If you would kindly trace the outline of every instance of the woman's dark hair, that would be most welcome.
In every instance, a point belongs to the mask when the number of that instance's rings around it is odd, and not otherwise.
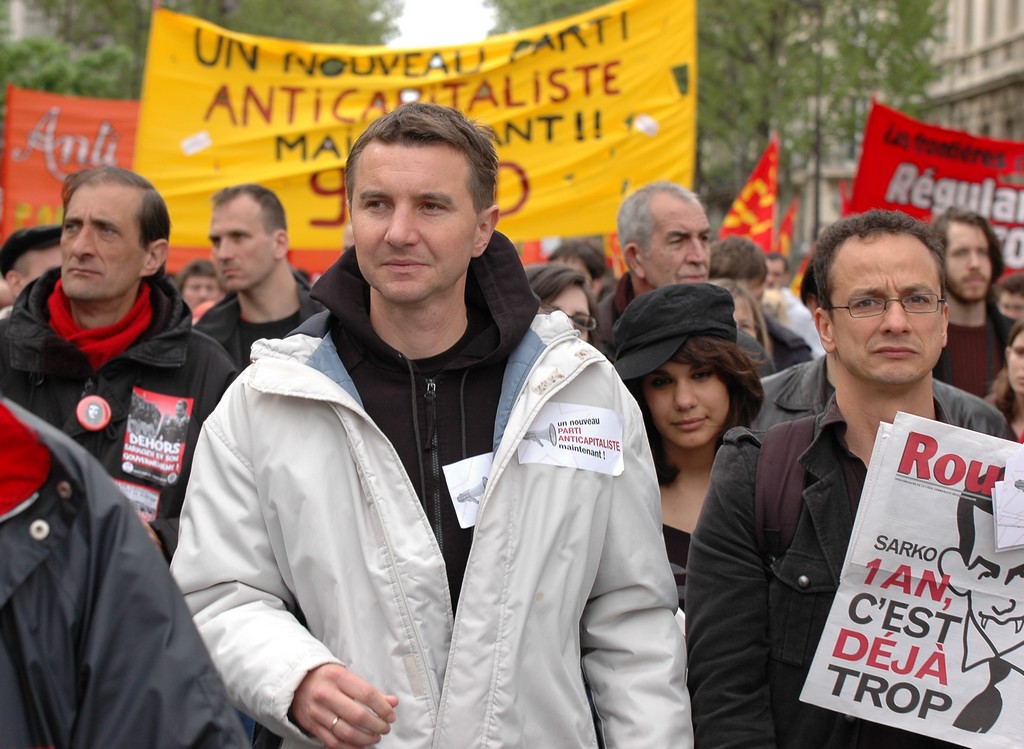
[[[569,239],[562,242],[548,257],[548,263],[557,263],[568,264],[573,260],[578,260],[586,269],[592,279],[600,279],[608,267],[603,252],[595,247],[585,240],[581,239]]]
[[[531,288],[540,299],[545,311],[549,311],[554,308],[550,306],[551,302],[561,294],[565,289],[575,286],[582,290],[587,300],[589,315],[596,319],[597,313],[597,302],[584,276],[576,270],[566,265],[537,263],[529,265],[525,268]]]
[[[725,426],[716,441],[721,445],[722,438],[729,429],[739,426],[749,426],[758,415],[763,399],[763,390],[755,363],[738,345],[725,339],[711,336],[697,336],[687,340],[668,361],[693,366],[709,366],[725,385],[729,398],[729,408]],[[663,486],[672,483],[678,474],[678,469],[667,461],[662,436],[655,426],[643,392],[643,377],[629,380],[626,384],[640,406],[653,456],[659,484]]]
[[[1005,364],[994,379],[991,389],[991,401],[1004,416],[1008,423],[1012,423],[1014,412],[1016,395],[1009,383],[1008,368]],[[1008,346],[1012,346],[1017,337],[1024,332],[1024,320],[1019,320],[1012,325],[1007,341]]]

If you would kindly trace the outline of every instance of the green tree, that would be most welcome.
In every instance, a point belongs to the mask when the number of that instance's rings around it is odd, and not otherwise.
[[[131,53],[122,46],[114,45],[78,54],[67,44],[51,38],[35,37],[0,45],[0,80],[4,85],[0,90],[0,104],[5,104],[6,82],[20,87],[83,96],[107,98],[124,98],[127,93],[123,84],[130,77]]]
[[[780,183],[786,185],[793,170],[807,167],[813,162],[815,135],[815,101],[820,101],[824,159],[856,159],[871,95],[914,116],[921,114],[926,103],[926,85],[938,75],[930,60],[930,45],[937,41],[943,25],[942,0],[704,0],[698,3],[698,125],[697,188],[712,206],[725,211],[742,186],[775,129],[781,135]],[[496,31],[509,31],[571,15],[601,4],[592,0],[484,0],[496,13]]]
[[[930,46],[938,41],[943,22],[943,3],[935,0],[718,0],[699,4],[699,176],[703,193],[713,204],[728,206],[767,143],[772,130],[779,132],[781,144],[780,181],[784,186],[793,170],[811,167],[815,151],[815,105],[820,104],[823,161],[856,160],[866,116],[872,95],[912,115],[920,115],[927,103],[926,85],[938,75],[930,60]]]
[[[402,0],[290,0],[286,3],[275,0],[168,0],[163,7],[202,18],[232,30],[261,35],[300,39],[305,41],[359,44],[381,44],[396,34],[398,17],[402,8]],[[43,14],[54,27],[54,39],[73,49],[71,64],[95,75],[105,76],[103,69],[85,66],[98,61],[88,56],[110,48],[127,50],[130,66],[122,73],[116,96],[133,99],[139,96],[153,6],[152,0],[29,0],[28,5]],[[37,63],[44,66],[46,59],[39,59]],[[47,89],[68,92],[64,89]]]
[[[607,0],[484,0],[484,4],[495,12],[495,26],[491,33],[502,33],[531,27],[576,14],[603,4]]]
[[[201,17],[235,31],[315,42],[369,45],[381,44],[397,35],[397,20],[402,10],[402,0],[308,0],[284,2],[277,0],[186,0],[178,3],[165,3],[165,6]]]

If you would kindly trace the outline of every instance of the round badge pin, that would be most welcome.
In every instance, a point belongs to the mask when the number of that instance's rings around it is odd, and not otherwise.
[[[111,421],[111,409],[109,403],[102,397],[95,395],[83,397],[77,406],[76,413],[79,422],[84,429],[95,432],[104,429]]]

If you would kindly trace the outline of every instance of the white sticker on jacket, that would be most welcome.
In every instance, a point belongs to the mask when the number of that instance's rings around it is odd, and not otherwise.
[[[616,476],[624,471],[622,448],[623,418],[620,413],[604,408],[565,403],[549,402],[543,407],[518,447],[519,464],[540,463],[593,471]]]
[[[451,497],[461,528],[465,529],[475,525],[480,502],[485,490],[493,459],[493,452],[471,457],[442,467]]]
[[[155,489],[123,480],[115,479],[115,481],[141,520],[146,523],[150,522],[158,516],[160,492]]]

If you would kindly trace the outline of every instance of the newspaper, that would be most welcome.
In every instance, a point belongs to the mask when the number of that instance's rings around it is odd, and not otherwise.
[[[1024,723],[1024,550],[996,550],[992,491],[1021,445],[902,413],[879,429],[837,594],[801,696],[803,701],[875,722],[977,748],[1022,746]]]
[[[1018,548],[1024,548],[1024,451],[1020,451],[1008,459],[1003,480],[996,483],[992,494],[996,532],[996,545],[999,550]]]

